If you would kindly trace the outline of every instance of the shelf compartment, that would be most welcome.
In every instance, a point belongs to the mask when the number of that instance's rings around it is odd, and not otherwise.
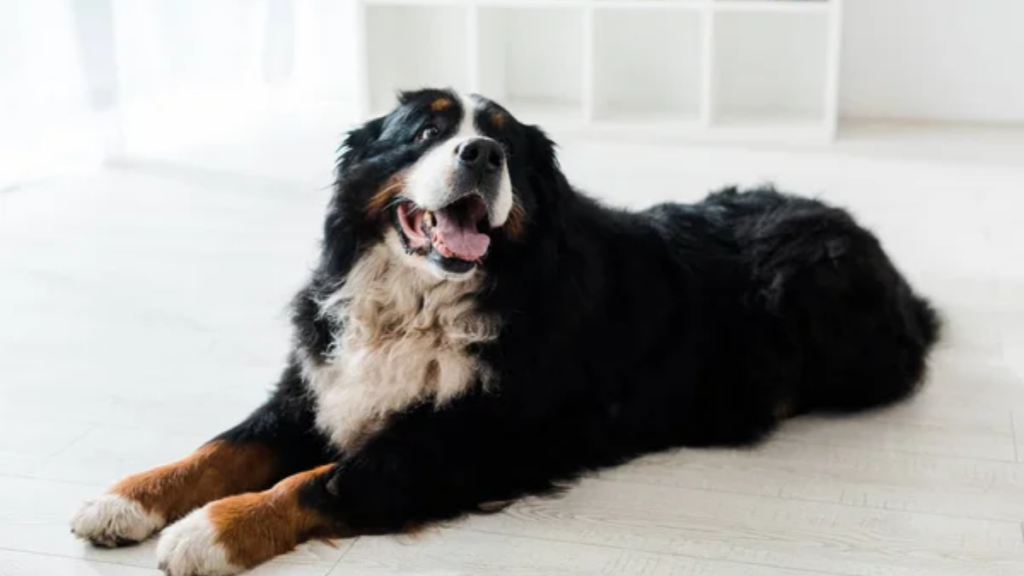
[[[366,10],[367,68],[370,113],[386,112],[394,106],[396,91],[430,87],[449,87],[461,90],[469,89],[469,41],[466,25],[469,7],[446,4],[432,6],[416,5],[368,5]]]
[[[597,134],[662,134],[715,141],[726,140],[832,140],[835,135],[837,69],[841,26],[841,0],[361,0],[365,16],[363,109],[375,114],[392,108],[396,90],[440,85],[480,93],[505,105],[521,120],[558,130],[577,128]]]
[[[712,5],[715,10],[721,12],[762,12],[785,13],[825,13],[832,9],[835,4],[835,0],[713,0]]]
[[[715,108],[714,124],[737,127],[745,123],[763,127],[775,123],[775,119],[785,119],[786,124],[825,127],[827,84],[829,19],[827,14],[805,13],[737,13],[715,15],[715,71],[713,81]]]
[[[522,7],[492,6],[482,3],[477,9],[477,42],[476,91],[504,105],[521,120],[527,122],[555,121],[560,122],[583,122],[584,68],[584,11],[579,8],[565,8],[561,6],[539,7],[526,5]]]
[[[707,5],[705,0],[589,0],[588,5],[595,7],[597,9],[614,9],[645,10],[659,11],[670,10],[679,10],[702,11]]]
[[[638,125],[664,123],[685,124],[698,121],[701,114],[701,81],[703,60],[702,47],[702,13],[691,10],[629,10],[603,7],[594,10],[593,23],[594,28],[593,79],[592,89],[594,121]]]

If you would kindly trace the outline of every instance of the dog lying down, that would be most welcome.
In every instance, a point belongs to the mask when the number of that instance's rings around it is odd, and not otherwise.
[[[638,213],[607,208],[572,187],[559,168],[553,144],[538,127],[523,124],[496,102],[441,89],[404,93],[397,109],[348,133],[339,156],[336,188],[325,219],[321,261],[293,302],[294,345],[275,391],[248,418],[180,461],[126,478],[73,516],[73,533],[99,546],[113,547],[140,542],[163,530],[156,550],[160,567],[170,576],[220,576],[240,573],[311,539],[400,532],[427,523],[490,510],[524,496],[552,494],[585,473],[624,463],[638,455],[680,447],[744,445],[763,439],[788,416],[811,411],[852,412],[888,404],[909,396],[920,384],[941,324],[932,308],[910,288],[875,238],[841,209],[769,190],[722,190],[695,204],[662,204]]]

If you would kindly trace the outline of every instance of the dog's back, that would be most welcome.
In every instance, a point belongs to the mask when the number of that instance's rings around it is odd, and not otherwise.
[[[732,223],[738,246],[750,268],[753,297],[772,316],[778,318],[796,347],[803,375],[793,409],[850,411],[883,405],[903,398],[914,391],[923,378],[928,353],[939,337],[940,320],[929,303],[915,294],[872,233],[857,224],[847,212],[814,200],[783,195],[768,189],[744,193],[727,190],[711,196],[702,204],[710,209],[722,209]]]
[[[928,353],[939,338],[941,323],[931,304],[914,293],[891,261],[874,235],[859,225],[846,211],[811,199],[788,196],[767,188],[741,193],[732,188],[711,195],[702,202],[691,206],[664,205],[651,210],[652,217],[661,221],[661,229],[683,228],[692,238],[696,220],[719,236],[711,250],[721,253],[723,244],[731,247],[744,284],[740,305],[751,308],[757,323],[747,325],[748,330],[764,329],[774,342],[770,349],[781,354],[787,389],[780,411],[790,414],[814,410],[853,411],[888,404],[910,395],[923,380]]]

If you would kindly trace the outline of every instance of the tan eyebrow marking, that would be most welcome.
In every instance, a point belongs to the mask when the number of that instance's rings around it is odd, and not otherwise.
[[[435,100],[430,104],[430,109],[435,112],[439,112],[447,109],[453,105],[452,101],[450,99],[442,97]]]

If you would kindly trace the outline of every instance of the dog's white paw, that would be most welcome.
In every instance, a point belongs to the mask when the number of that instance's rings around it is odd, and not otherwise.
[[[159,515],[145,510],[138,502],[116,494],[106,494],[95,500],[85,503],[71,520],[72,533],[99,546],[114,547],[140,542],[146,539],[164,526],[165,520]]]
[[[242,568],[229,562],[226,550],[217,540],[217,533],[207,514],[207,506],[194,511],[166,529],[159,539],[156,552],[159,568],[169,576],[232,576],[241,572]]]

